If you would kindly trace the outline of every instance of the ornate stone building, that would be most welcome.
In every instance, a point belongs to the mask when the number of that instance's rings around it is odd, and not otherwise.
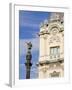
[[[39,78],[43,78],[56,77],[63,77],[64,75],[64,24],[63,15],[64,17],[63,13],[52,13],[49,19],[50,20],[46,20],[42,23],[41,23],[40,27],[40,31],[39,35],[40,39],[40,49],[39,53],[40,51],[39,55],[38,70],[39,70],[38,75]]]

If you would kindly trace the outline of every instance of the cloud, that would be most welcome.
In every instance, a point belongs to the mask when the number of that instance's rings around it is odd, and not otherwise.
[[[44,20],[49,18],[49,14],[51,14],[47,12],[43,12],[29,11],[20,11],[19,16],[19,23],[21,27],[28,27],[35,28],[39,28],[40,23],[44,21]]]
[[[25,55],[27,50],[27,46],[25,42],[30,42],[31,40],[32,46],[32,52],[38,51],[39,49],[39,38],[32,38],[30,39],[20,39],[20,56],[23,55]]]
[[[22,27],[26,27],[37,28],[39,27],[39,24],[35,23],[34,21],[30,21],[24,20],[23,22],[23,19],[20,23],[21,28]]]
[[[38,17],[34,14],[33,15],[33,11],[32,13],[28,11],[29,12],[22,11],[21,13],[20,11],[19,22],[19,23],[21,27],[25,27],[38,28],[39,26],[39,21],[38,23],[39,19],[40,18],[36,18]]]

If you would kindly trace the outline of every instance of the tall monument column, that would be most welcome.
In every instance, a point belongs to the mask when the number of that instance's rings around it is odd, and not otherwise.
[[[27,42],[27,49],[26,60],[25,64],[26,68],[26,79],[30,79],[30,72],[32,64],[31,62],[32,56],[31,52],[32,44],[30,41],[28,44]]]

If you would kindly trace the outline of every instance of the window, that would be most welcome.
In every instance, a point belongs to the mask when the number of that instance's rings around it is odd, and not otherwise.
[[[59,57],[60,49],[60,47],[58,46],[54,47],[50,47],[50,58],[54,58]]]
[[[60,73],[60,72],[53,71],[55,72],[51,73],[50,72],[50,77],[59,77]]]

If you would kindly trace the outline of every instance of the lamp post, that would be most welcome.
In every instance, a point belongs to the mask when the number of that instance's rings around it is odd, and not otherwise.
[[[32,64],[31,62],[32,56],[31,51],[32,47],[32,43],[30,42],[28,42],[27,45],[27,49],[26,60],[25,64],[26,68],[26,79],[30,79],[30,72]]]

